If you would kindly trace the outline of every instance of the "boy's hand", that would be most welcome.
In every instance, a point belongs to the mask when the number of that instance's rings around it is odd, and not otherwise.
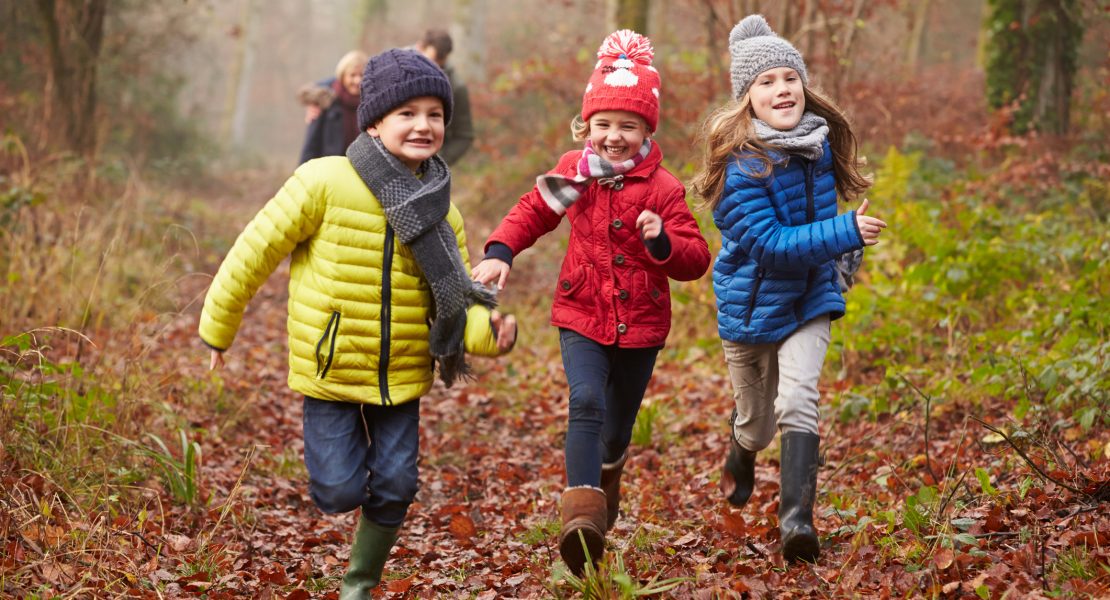
[[[223,368],[224,364],[223,355],[221,352],[214,350],[211,351],[210,366],[210,370],[215,370]]]
[[[517,324],[514,315],[504,315],[498,311],[492,310],[489,320],[497,333],[497,345],[499,352],[503,353],[508,351],[515,345],[517,333]]]
[[[638,217],[636,221],[636,227],[641,231],[641,235],[644,240],[649,240],[654,239],[659,236],[663,228],[663,222],[661,216],[649,210],[644,210]]]
[[[490,258],[482,261],[472,269],[471,276],[473,280],[485,285],[496,280],[498,290],[502,290],[506,284],[509,273],[511,269],[510,265],[500,259]]]
[[[305,125],[309,124],[313,121],[318,118],[322,111],[318,105],[310,104],[305,107]]]
[[[877,218],[864,215],[869,207],[869,201],[865,198],[856,213],[856,223],[864,242],[864,246],[871,246],[876,245],[879,241],[879,236],[883,228],[888,227],[885,222]]]

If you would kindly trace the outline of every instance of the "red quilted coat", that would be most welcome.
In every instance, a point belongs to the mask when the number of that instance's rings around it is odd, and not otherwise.
[[[662,153],[655,142],[645,160],[613,187],[593,182],[581,198],[566,210],[571,226],[569,244],[555,289],[551,323],[557,327],[568,328],[602,344],[631,348],[663,346],[670,328],[671,312],[668,278],[691,281],[705,274],[711,259],[706,242],[685,201],[685,189],[681,182],[661,165]],[[563,218],[548,206],[535,187],[507,215],[486,242],[486,249],[496,242],[508,246],[514,257],[534,244],[538,238],[556,228]],[[664,230],[670,242],[671,253],[661,262],[649,254],[634,224],[643,210],[650,210],[662,216]],[[565,153],[552,172],[574,177],[581,150]]]

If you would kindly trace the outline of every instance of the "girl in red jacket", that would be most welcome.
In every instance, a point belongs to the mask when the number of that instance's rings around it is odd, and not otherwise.
[[[588,559],[597,560],[603,552],[605,535],[618,517],[619,483],[634,423],[655,362],[670,329],[670,300],[668,279],[693,280],[703,276],[711,260],[707,244],[687,206],[684,185],[661,165],[662,151],[650,137],[658,125],[660,77],[652,63],[653,53],[649,39],[626,29],[610,34],[598,51],[599,60],[585,90],[581,111],[571,124],[577,141],[585,141],[585,148],[565,153],[552,171],[537,178],[537,185],[518,202],[487,240],[485,259],[472,270],[474,280],[505,286],[513,258],[556,227],[565,215],[571,222],[570,240],[556,286],[551,323],[559,328],[561,351],[570,392],[565,454],[568,487],[562,495],[562,526],[559,538],[561,556],[573,573],[582,574]]]

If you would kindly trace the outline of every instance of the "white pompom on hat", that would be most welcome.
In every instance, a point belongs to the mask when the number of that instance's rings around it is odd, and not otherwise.
[[[660,75],[652,65],[653,51],[649,38],[627,29],[614,32],[605,39],[598,51],[598,61],[584,92],[581,116],[586,122],[594,113],[607,110],[620,110],[634,113],[644,118],[651,131],[657,130],[659,114]]]

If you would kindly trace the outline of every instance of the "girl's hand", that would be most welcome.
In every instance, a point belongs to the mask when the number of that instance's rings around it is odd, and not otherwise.
[[[210,370],[222,369],[224,365],[223,355],[221,352],[214,350],[211,351],[210,366]]]
[[[515,345],[517,333],[517,324],[514,315],[504,315],[496,310],[492,310],[490,317],[491,324],[497,332],[497,346],[499,351],[503,353],[509,350]]]
[[[636,227],[641,231],[641,235],[644,240],[649,240],[654,239],[659,236],[662,231],[663,222],[661,216],[649,210],[644,210],[638,217],[636,221]]]
[[[856,223],[864,242],[864,246],[872,246],[877,244],[879,240],[879,236],[883,229],[888,226],[885,222],[877,218],[864,215],[869,207],[869,201],[865,198],[860,207],[856,212]]]
[[[502,290],[506,284],[509,273],[511,269],[510,265],[500,259],[490,258],[482,261],[472,269],[471,276],[473,280],[485,285],[496,280],[498,290]]]

